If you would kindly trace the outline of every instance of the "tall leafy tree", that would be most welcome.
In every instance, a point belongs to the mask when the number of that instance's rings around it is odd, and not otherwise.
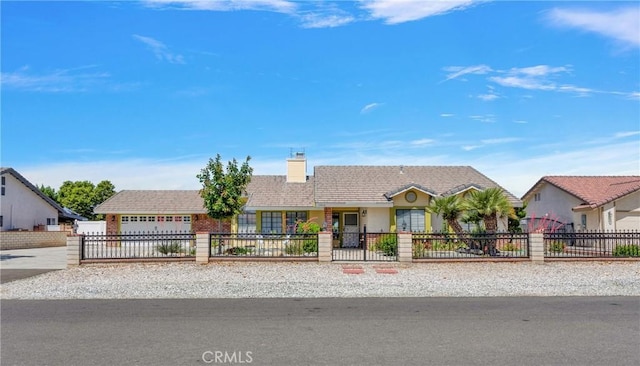
[[[58,200],[58,194],[55,189],[49,186],[40,185],[38,188],[43,194],[54,200],[54,201],[59,203]]]
[[[221,221],[230,219],[241,212],[247,200],[245,195],[246,187],[250,183],[253,170],[249,165],[250,157],[249,155],[239,168],[235,158],[227,163],[226,169],[224,169],[220,154],[217,154],[215,160],[210,158],[207,164],[197,176],[202,186],[200,194],[204,201],[204,207],[211,218],[218,220],[219,224],[219,231],[222,231]]]
[[[115,194],[115,187],[109,180],[103,180],[96,187],[91,181],[65,181],[60,188],[57,195],[59,203],[63,206],[68,208],[81,215],[90,219],[102,219],[101,215],[94,215],[93,211],[94,207],[103,202],[110,197]]]

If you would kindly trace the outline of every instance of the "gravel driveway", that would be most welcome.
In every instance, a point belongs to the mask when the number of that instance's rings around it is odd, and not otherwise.
[[[44,274],[34,277],[3,284],[0,291],[3,299],[181,298],[321,297],[416,297],[535,296],[640,296],[640,262],[560,262],[540,264],[524,263],[480,263],[354,264],[225,262],[202,265],[191,263],[159,263],[103,265],[88,265]],[[345,267],[361,267],[364,273],[348,274]]]

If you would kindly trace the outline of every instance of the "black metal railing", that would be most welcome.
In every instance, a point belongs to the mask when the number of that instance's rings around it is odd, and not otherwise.
[[[367,232],[366,229],[362,232],[341,232],[337,238],[334,235],[334,241],[335,245],[332,249],[332,260],[337,261],[397,261],[397,253],[398,249],[397,238],[397,234],[388,232]]]
[[[263,257],[267,258],[274,257],[318,257],[318,234],[271,234],[249,233],[210,233],[210,257]]]
[[[192,232],[169,232],[129,232],[107,233],[88,233],[82,236],[81,251],[81,257],[83,260],[104,259],[130,259],[153,258],[186,258],[195,260],[196,246],[196,235]]]
[[[614,232],[594,231],[579,231],[568,233],[544,233],[544,241],[545,257],[550,258],[619,258],[640,257],[640,231],[618,231]]]
[[[414,232],[412,235],[412,257],[415,259],[461,259],[485,257],[502,258],[529,258],[529,236],[525,233],[511,233],[507,232],[489,233],[466,233],[458,234],[446,232]]]

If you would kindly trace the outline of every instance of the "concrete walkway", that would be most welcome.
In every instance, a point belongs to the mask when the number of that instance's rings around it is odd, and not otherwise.
[[[0,251],[0,283],[4,283],[45,273],[53,270],[57,270],[66,268],[66,247],[49,247],[45,248],[21,249]]]

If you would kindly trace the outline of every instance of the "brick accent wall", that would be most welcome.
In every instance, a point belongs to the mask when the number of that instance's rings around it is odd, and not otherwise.
[[[197,232],[219,232],[219,227],[218,220],[215,220],[205,214],[193,214],[192,217],[192,231]],[[227,220],[222,222],[222,232],[231,232],[231,221]]]
[[[68,233],[63,231],[4,231],[0,233],[0,250],[22,249],[59,246],[65,246]]]
[[[324,210],[324,221],[327,225],[327,229],[328,231],[332,231],[332,222],[333,224],[332,217],[332,208],[330,207],[325,207]]]
[[[119,231],[118,228],[118,223],[120,219],[120,215],[112,214],[108,214],[106,217],[106,232],[109,233],[116,233]]]

